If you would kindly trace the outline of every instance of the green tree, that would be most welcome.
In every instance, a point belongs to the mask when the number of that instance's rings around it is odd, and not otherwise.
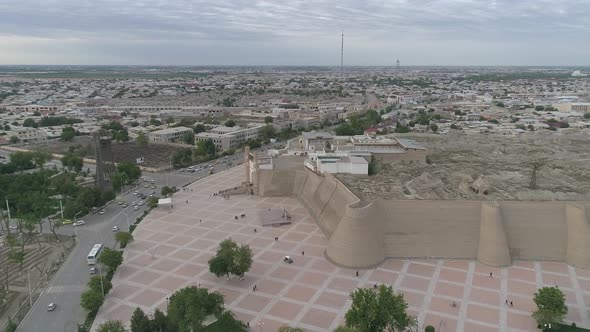
[[[334,129],[336,134],[336,135],[343,136],[350,136],[359,134],[357,130],[351,127],[352,126],[348,123],[345,123],[340,125]]]
[[[438,131],[438,127],[437,125],[433,123],[433,124],[430,125],[430,130],[431,128],[432,132],[436,132]]]
[[[195,141],[194,137],[195,137],[193,132],[188,132],[183,134],[182,139],[185,144],[194,145]]]
[[[178,290],[170,297],[168,307],[168,320],[174,327],[173,331],[184,332],[198,331],[202,326],[203,322],[208,315],[212,314],[219,317],[223,311],[223,296],[217,292],[209,293],[206,288],[200,288],[192,286]]]
[[[264,122],[267,124],[269,124],[273,123],[274,120],[273,117],[269,116],[267,116],[264,118]]]
[[[349,327],[343,326],[339,326],[332,332],[359,332],[359,330]]]
[[[170,324],[168,318],[159,308],[155,308],[153,319],[150,322],[151,331],[156,332],[169,332],[167,331],[173,332],[173,330],[168,328]]]
[[[38,123],[35,122],[34,119],[30,118],[26,118],[23,123],[23,127],[28,127],[37,128],[39,126]]]
[[[136,165],[133,163],[129,161],[121,161],[117,166],[117,171],[123,174],[124,174],[124,178],[128,181],[126,183],[128,184],[140,178],[142,173],[140,168]]]
[[[9,141],[11,144],[15,144],[20,142],[20,139],[19,138],[15,136],[11,136],[9,139]]]
[[[210,271],[219,277],[223,275],[229,276],[230,273],[237,275],[241,277],[249,270],[253,262],[253,253],[248,245],[238,246],[236,242],[231,239],[227,239],[222,241],[219,245],[216,255],[209,260],[209,267]]]
[[[277,332],[305,332],[305,330],[301,328],[292,327],[288,326],[281,326]]]
[[[161,190],[161,195],[167,197],[169,194],[170,196],[171,197],[174,193],[174,189],[168,186],[163,186]]]
[[[158,205],[158,198],[154,196],[147,198],[147,206],[151,209],[156,208]]]
[[[81,296],[81,307],[86,310],[92,313],[96,313],[104,302],[104,297],[100,291],[99,292],[92,290],[88,290],[83,292]]]
[[[172,163],[175,168],[178,168],[186,166],[191,164],[192,162],[192,156],[193,152],[191,148],[182,148],[175,151],[172,156]]]
[[[134,241],[134,240],[133,236],[128,232],[116,232],[115,235],[115,240],[120,244],[121,248],[125,248],[129,242],[130,243]]]
[[[138,307],[137,307],[133,313],[133,314],[130,321],[131,331],[132,332],[153,332],[150,320],[144,312]]]
[[[121,321],[115,320],[109,320],[99,325],[97,332],[124,332],[128,331],[125,328],[125,327]]]
[[[17,151],[19,152],[15,152],[10,155],[11,163],[12,164],[14,165],[16,169],[22,172],[23,170],[34,168],[33,160],[34,154],[33,152],[23,152]]]
[[[52,156],[53,155],[49,152],[45,151],[35,151],[33,154],[32,158],[35,163],[36,167],[41,168],[43,168],[44,164],[49,160],[51,160]]]
[[[352,306],[345,315],[346,325],[364,331],[378,332],[387,331],[404,331],[410,324],[411,318],[406,311],[408,306],[402,294],[395,294],[391,286],[380,285],[377,289],[364,288],[356,289],[350,296],[352,302]]]
[[[11,128],[8,124],[4,124],[3,129],[7,131],[11,129]]]
[[[394,130],[395,133],[406,133],[410,132],[410,129],[406,126],[402,125],[398,122],[395,129]]]
[[[98,261],[101,264],[105,266],[109,269],[109,272],[114,272],[119,265],[123,262],[123,256],[121,251],[114,250],[107,247],[105,247],[101,255],[99,256]]]
[[[174,123],[175,121],[174,117],[170,116],[165,120],[165,123],[169,125]]]
[[[435,328],[433,326],[429,325],[430,326],[426,326],[425,331],[426,332],[435,332]]]
[[[559,323],[563,322],[563,319],[568,312],[568,308],[565,303],[565,296],[559,288],[555,287],[544,287],[539,289],[534,295],[533,301],[536,303],[537,308],[532,315],[539,325],[543,327],[546,324]]]
[[[60,136],[60,139],[63,141],[71,141],[76,135],[74,128],[70,127],[64,127]]]
[[[541,105],[537,105],[535,108],[535,111],[542,111],[546,108],[545,107]]]
[[[141,147],[144,147],[148,145],[148,139],[146,134],[142,132],[140,132],[137,137],[136,140],[137,144]]]
[[[585,113],[584,116],[585,119],[590,119],[590,113]]]
[[[207,127],[202,124],[196,124],[193,128],[194,133],[197,134],[202,132],[206,132],[207,131]]]
[[[235,121],[230,119],[231,120],[228,120],[223,124],[227,127],[233,127],[237,124],[236,123]]]
[[[104,289],[104,294],[106,294],[112,289],[112,285],[111,281],[104,277],[98,276],[95,276],[91,277],[87,284],[89,290],[94,291],[98,293],[103,294],[103,287]]]
[[[212,139],[208,139],[203,141],[199,141],[197,144],[196,154],[198,155],[205,156],[208,158],[212,158],[215,156],[216,152],[216,148],[214,143]]]
[[[5,332],[16,332],[17,328],[18,328],[18,324],[14,323],[13,321],[9,319],[8,323],[7,323]]]
[[[61,160],[63,167],[69,169],[67,170],[73,171],[76,173],[80,173],[83,167],[83,158],[69,153],[63,156]]]
[[[268,142],[271,138],[275,138],[276,136],[276,132],[274,128],[271,124],[268,124],[259,129],[259,135],[262,140],[263,141]]]
[[[224,311],[218,319],[217,326],[220,331],[242,332],[246,332],[248,331],[245,327],[243,323],[235,318],[233,314],[229,311]]]

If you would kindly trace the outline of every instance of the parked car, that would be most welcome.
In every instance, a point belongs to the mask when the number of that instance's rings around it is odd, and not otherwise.
[[[293,259],[289,256],[285,256],[284,258],[284,262],[291,264],[293,263]]]
[[[105,214],[105,210],[103,209],[99,211],[100,216],[101,215]]]
[[[124,204],[123,203],[122,208],[124,208],[128,207],[128,204]]]
[[[89,269],[89,273],[91,274],[95,274],[97,273],[97,269],[96,267],[92,267]]]
[[[139,206],[135,206],[133,210],[135,211],[139,210]]]
[[[113,225],[112,231],[114,232],[118,232],[119,231],[119,227],[115,225],[114,227]]]
[[[125,202],[122,201],[118,201],[118,204],[121,205]]]
[[[50,303],[47,308],[48,311],[54,311],[56,309],[57,305],[54,303]]]
[[[74,222],[73,225],[73,226],[77,226],[84,225],[85,223],[85,221],[83,220],[78,220]]]

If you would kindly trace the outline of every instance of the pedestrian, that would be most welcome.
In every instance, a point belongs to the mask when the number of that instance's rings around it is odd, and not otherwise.
[[[492,278],[493,278],[493,274],[494,273],[490,272],[489,277]]]
[[[187,205],[188,204],[188,200],[186,200]]]
[[[506,299],[505,304],[506,305],[508,305],[508,299]]]
[[[302,251],[302,256],[304,256],[304,251]]]
[[[247,322],[247,326],[249,329],[250,325],[249,322]]]
[[[255,229],[254,227],[254,233],[258,232],[257,231],[256,227]]]
[[[198,288],[200,288],[201,284],[202,283],[198,282]]]
[[[510,306],[512,309],[513,305],[513,301],[510,301]]]
[[[356,277],[359,277],[359,271],[356,271]]]
[[[202,219],[200,219],[200,224],[202,221]]]

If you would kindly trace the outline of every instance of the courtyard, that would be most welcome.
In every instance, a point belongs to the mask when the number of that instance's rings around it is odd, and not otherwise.
[[[590,271],[574,268],[564,263],[519,261],[506,268],[495,268],[467,260],[435,260],[389,259],[375,269],[358,271],[334,266],[324,258],[327,240],[303,206],[294,198],[237,195],[226,199],[211,194],[238,185],[244,180],[244,168],[236,167],[195,182],[173,196],[173,207],[160,207],[152,211],[134,232],[135,241],[126,248],[123,263],[118,269],[113,280],[113,286],[97,316],[94,328],[102,321],[114,319],[128,323],[134,309],[138,306],[148,313],[157,308],[166,310],[167,298],[179,288],[194,285],[223,293],[227,307],[241,320],[249,323],[253,331],[275,331],[282,325],[298,326],[308,331],[331,331],[344,323],[344,315],[350,306],[349,293],[358,287],[372,287],[376,284],[392,285],[395,291],[403,293],[410,307],[409,312],[417,316],[421,332],[429,324],[439,331],[536,331],[536,324],[530,316],[535,307],[532,298],[536,289],[545,286],[557,286],[564,292],[569,310],[566,320],[585,327],[590,326]],[[220,241],[229,237],[241,244],[249,244],[254,254],[254,264],[243,280],[219,278],[209,272],[207,262],[214,254]],[[262,227],[258,217],[260,209],[286,209],[291,217],[292,224],[279,227]],[[286,254],[294,259],[291,265],[282,261]]]

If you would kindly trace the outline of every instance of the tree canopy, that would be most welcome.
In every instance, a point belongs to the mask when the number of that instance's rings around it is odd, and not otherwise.
[[[109,320],[100,324],[97,331],[100,332],[125,332],[127,331],[125,327],[121,321],[115,320]]]
[[[209,293],[207,289],[192,286],[178,290],[170,297],[168,307],[168,318],[170,322],[175,327],[174,331],[185,332],[198,331],[202,326],[203,322],[207,316],[212,314],[219,318],[223,310],[223,295],[217,292]]]
[[[396,294],[391,286],[381,285],[375,289],[367,288],[360,288],[351,293],[350,297],[352,301],[351,307],[345,315],[346,325],[357,329],[361,331],[373,332],[392,331],[404,331],[409,325],[412,320],[406,311],[408,306],[402,294]]]
[[[241,276],[249,270],[253,262],[253,255],[252,251],[248,245],[239,246],[236,242],[231,239],[227,239],[222,241],[219,245],[216,255],[208,261],[210,272],[214,273],[217,277],[224,275],[235,274],[233,275]]]
[[[565,303],[565,296],[559,288],[555,287],[544,287],[539,289],[534,295],[533,301],[536,303],[537,308],[532,315],[539,325],[544,326],[545,324],[556,323],[561,323],[568,311],[568,308]]]
[[[105,247],[99,257],[98,262],[108,268],[110,272],[114,272],[119,265],[123,263],[123,256],[121,251],[114,250],[107,247]]]
[[[71,141],[76,135],[76,131],[71,127],[64,127],[60,136],[60,139],[63,141]]]

